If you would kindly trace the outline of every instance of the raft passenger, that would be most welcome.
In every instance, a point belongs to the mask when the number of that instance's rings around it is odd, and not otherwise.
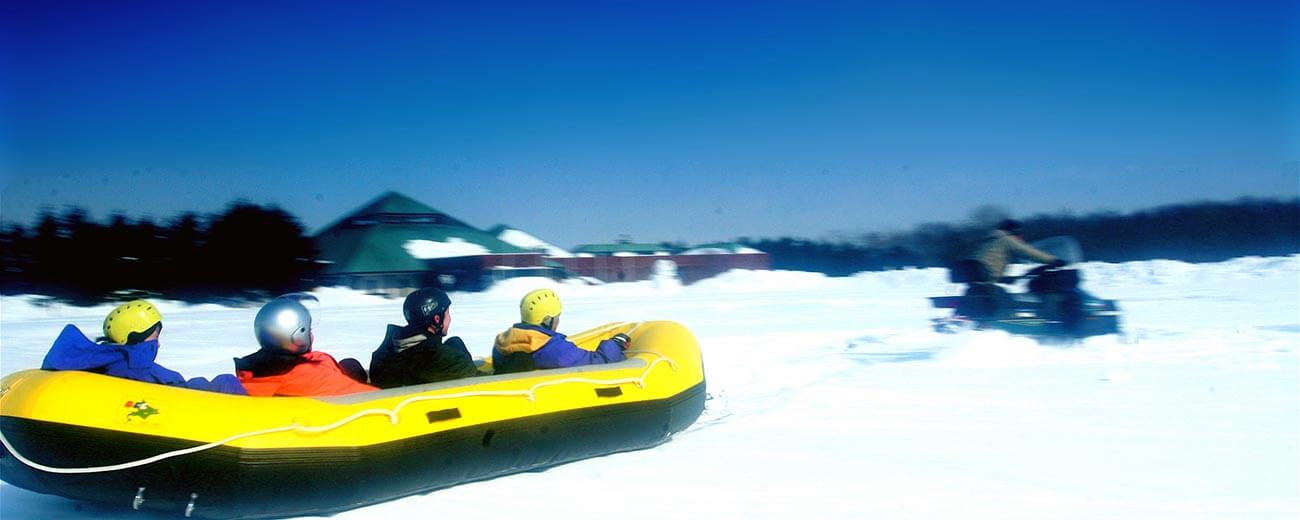
[[[559,297],[551,289],[538,289],[526,294],[520,302],[521,321],[496,337],[493,352],[494,372],[498,374],[527,371],[536,368],[557,368],[618,362],[626,359],[624,352],[628,347],[630,340],[627,335],[620,333],[600,342],[594,352],[580,348],[557,331],[562,307]]]
[[[145,300],[134,300],[115,307],[106,317],[103,324],[103,336],[98,343],[89,339],[79,328],[71,324],[65,326],[44,358],[41,368],[45,370],[83,370],[138,381],[240,395],[247,395],[245,389],[233,375],[225,374],[217,376],[211,381],[201,377],[186,379],[179,373],[157,364],[156,359],[160,346],[159,340],[162,327],[162,315],[153,304]]]
[[[236,373],[251,396],[329,396],[379,390],[365,383],[365,370],[356,359],[348,358],[339,362],[326,353],[313,350],[314,335],[312,331],[313,321],[318,322],[319,313],[307,308],[318,309],[319,302],[314,296],[304,293],[291,293],[276,298],[262,307],[255,317],[254,327],[260,350],[250,355],[235,359]]]
[[[404,301],[403,310],[406,326],[388,324],[383,343],[373,352],[370,367],[370,383],[381,388],[388,388],[457,379],[478,375],[477,367],[463,341],[458,336],[447,337],[451,326],[450,297],[438,288],[423,288],[411,293]]]

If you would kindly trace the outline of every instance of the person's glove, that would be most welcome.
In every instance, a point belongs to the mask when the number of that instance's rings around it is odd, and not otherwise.
[[[625,350],[629,347],[630,343],[630,337],[622,333],[618,333],[611,337],[610,340],[618,343],[621,348]]]
[[[1066,260],[1058,258],[1048,263],[1051,267],[1058,268],[1065,267],[1068,263]]]

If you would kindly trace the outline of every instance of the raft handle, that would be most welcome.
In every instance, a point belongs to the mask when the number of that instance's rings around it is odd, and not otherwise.
[[[599,397],[617,397],[622,395],[623,393],[621,388],[616,386],[617,387],[599,388],[595,388],[595,394]]]
[[[429,423],[461,418],[462,416],[458,408],[453,408],[441,410],[431,411],[425,414]]]

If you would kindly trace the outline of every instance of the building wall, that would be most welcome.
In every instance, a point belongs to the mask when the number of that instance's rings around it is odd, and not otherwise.
[[[578,276],[592,277],[605,282],[634,281],[650,279],[653,274],[655,261],[663,260],[673,261],[677,266],[678,274],[683,283],[688,284],[717,275],[732,269],[746,269],[765,270],[770,269],[770,257],[765,253],[756,254],[656,255],[618,256],[570,257],[547,259],[561,265],[566,271]]]
[[[425,286],[428,282],[430,273],[424,272],[397,272],[395,273],[349,273],[330,275],[322,278],[322,285],[329,286],[345,286],[358,291],[389,297],[403,297],[419,287]]]
[[[494,267],[517,267],[521,268],[536,267],[541,267],[543,264],[543,255],[539,253],[525,253],[523,254],[497,254],[478,256],[479,264],[483,269]]]
[[[500,254],[427,260],[428,270],[411,272],[345,273],[322,276],[322,286],[344,286],[371,294],[395,298],[402,297],[421,287],[436,286],[449,290],[481,290],[494,281],[515,275],[529,274],[542,268],[542,254]],[[520,271],[516,274],[502,271]]]
[[[479,291],[496,281],[517,276],[558,276],[552,270],[543,266],[542,254],[504,254],[440,259],[425,261],[430,270],[417,272],[372,273],[347,273],[330,275],[322,279],[322,284],[329,286],[346,286],[359,291],[395,298],[403,297],[419,287],[439,286],[449,290]],[[558,264],[571,275],[590,277],[606,282],[635,281],[651,279],[656,261],[667,260],[676,263],[678,275],[684,284],[688,284],[717,275],[732,269],[770,270],[770,257],[765,254],[645,255],[547,258]]]
[[[503,271],[515,269],[522,270],[542,269],[543,265],[542,255],[538,253],[528,253],[524,254],[496,254],[425,260],[426,264],[438,286],[448,290],[456,290],[477,291],[485,289],[488,285],[504,276]]]

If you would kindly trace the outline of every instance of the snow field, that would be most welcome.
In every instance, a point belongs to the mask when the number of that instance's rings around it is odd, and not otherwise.
[[[939,269],[916,269],[832,278],[812,273],[735,271],[685,287],[666,280],[592,286],[518,278],[478,294],[453,294],[453,329],[479,357],[488,354],[493,336],[515,320],[519,295],[542,284],[556,288],[566,304],[561,330],[575,332],[610,321],[670,318],[694,331],[704,350],[710,398],[705,414],[691,428],[661,446],[461,486],[346,512],[337,518],[378,518],[398,516],[596,518],[615,513],[621,518],[1296,518],[1300,508],[1300,256],[1195,264],[1168,261],[1082,264],[1086,289],[1121,303],[1123,333],[1065,345],[1046,345],[1000,332],[970,331],[948,336],[930,331],[928,296],[957,293]],[[252,309],[158,303],[166,319],[160,363],[190,376],[231,372],[231,358],[253,352]],[[36,367],[61,325],[70,322],[94,332],[111,305],[86,309],[34,305],[30,296],[0,300],[0,372]],[[318,290],[325,316],[317,331],[319,350],[367,361],[388,323],[400,320],[400,302],[337,289]],[[139,513],[40,495],[0,484],[0,517],[8,519],[66,517],[141,518]]]

